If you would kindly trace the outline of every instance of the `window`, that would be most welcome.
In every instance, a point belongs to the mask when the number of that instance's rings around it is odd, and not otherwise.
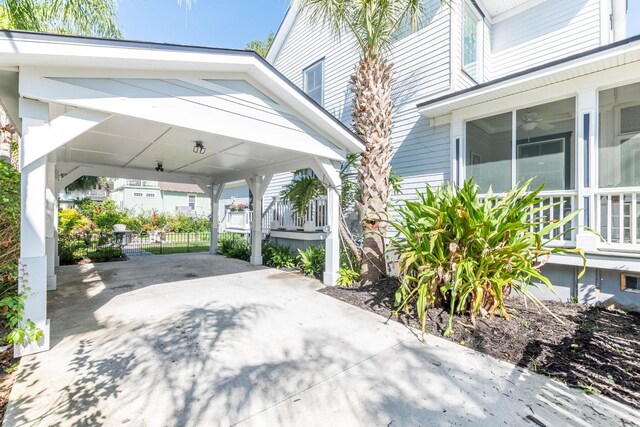
[[[599,104],[600,108],[599,121],[598,171],[600,175],[598,179],[600,188],[627,187],[640,186],[640,138],[640,83],[606,90],[599,92]]]
[[[304,77],[304,92],[316,102],[320,105],[323,105],[323,91],[324,69],[324,60],[320,60],[303,71]]]
[[[640,275],[631,275],[622,273],[621,276],[621,290],[633,291],[640,292]]]
[[[473,177],[484,193],[491,187],[494,192],[506,192],[518,182],[524,182],[534,177],[533,186],[545,185],[545,190],[567,190],[575,188],[575,151],[574,147],[575,113],[575,97],[563,100],[466,122],[466,177]]]
[[[462,69],[473,78],[477,80],[478,78],[479,64],[478,66],[479,39],[478,35],[479,31],[479,24],[481,21],[481,17],[475,9],[469,2],[465,2],[463,12],[462,58]]]
[[[144,194],[141,192],[134,192],[133,195],[135,197],[144,197]]]
[[[188,195],[188,205],[190,209],[192,211],[196,209],[196,199],[197,201],[196,195]]]
[[[154,193],[146,193],[146,197],[149,198],[155,198],[156,196],[156,194]]]

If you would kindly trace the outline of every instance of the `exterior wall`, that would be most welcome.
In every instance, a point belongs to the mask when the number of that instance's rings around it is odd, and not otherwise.
[[[160,190],[156,188],[140,188],[126,187],[121,189],[122,193],[122,208],[130,210],[139,213],[153,211],[163,212],[162,198]],[[134,196],[134,193],[143,193],[145,197],[138,197]],[[147,193],[156,195],[154,197],[146,197]]]
[[[497,78],[597,47],[601,44],[601,0],[574,0],[552,1],[546,0],[520,13],[495,23],[493,27],[492,54],[492,78]]]
[[[436,185],[449,178],[449,164],[448,127],[430,128],[428,121],[420,116],[415,109],[416,100],[448,92],[450,88],[450,71],[449,32],[451,11],[438,0],[428,0],[428,14],[424,28],[397,41],[392,47],[391,60],[394,65],[395,81],[393,88],[393,97],[395,104],[394,131],[392,141],[396,153],[392,162],[393,169],[404,176],[403,193],[413,193],[415,188],[422,188],[427,182]],[[300,12],[274,63],[275,67],[294,83],[302,88],[303,82],[303,70],[323,57],[325,62],[324,91],[325,108],[345,124],[350,126],[351,116],[351,98],[350,77],[358,60],[357,47],[353,38],[346,35],[337,41],[327,29],[310,23],[306,14]],[[277,196],[285,184],[291,181],[291,174],[275,175],[265,195],[265,202],[269,203],[272,196]]]
[[[192,194],[196,196],[196,207],[193,213],[199,216],[207,216],[211,214],[211,199],[203,193],[189,193],[164,190],[162,194],[163,211],[169,213],[182,212],[189,207],[188,195]]]

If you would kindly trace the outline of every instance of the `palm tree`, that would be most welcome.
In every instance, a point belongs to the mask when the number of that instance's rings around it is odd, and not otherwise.
[[[113,0],[5,0],[0,2],[0,28],[7,29],[82,35],[115,38],[119,38],[121,34],[118,24],[117,13],[117,2]],[[0,114],[0,152],[10,150],[11,142],[14,138],[14,129],[6,113],[3,110]],[[86,186],[99,180],[94,177],[85,177],[84,181],[80,186]]]
[[[0,3],[0,26],[5,29],[12,29],[42,32],[49,32],[113,38],[119,38],[121,34],[118,24],[117,13],[117,0],[5,0]]]
[[[363,243],[361,274],[363,282],[375,282],[386,274],[385,243],[384,237],[387,231],[386,210],[390,189],[390,163],[392,155],[391,135],[393,103],[391,97],[392,65],[387,59],[387,53],[399,30],[403,25],[410,23],[413,28],[417,28],[421,16],[423,0],[302,0],[302,8],[308,10],[312,21],[327,25],[337,38],[346,33],[355,37],[360,53],[360,58],[351,79],[354,95],[352,111],[353,129],[364,142],[366,149],[361,158],[358,177],[361,188]]]

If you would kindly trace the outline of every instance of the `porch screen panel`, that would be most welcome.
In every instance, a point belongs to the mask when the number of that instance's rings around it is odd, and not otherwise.
[[[575,97],[563,100],[535,106],[516,111],[516,181],[523,182],[533,178],[533,187],[544,185],[544,190],[569,190],[575,188]]]
[[[603,188],[628,187],[640,187],[640,83],[600,91],[599,98],[600,113],[598,146],[599,186]]]
[[[466,122],[466,178],[472,178],[480,187],[482,192],[486,192],[490,188],[496,193],[508,191],[511,187],[512,149],[512,112],[498,115],[472,121]]]

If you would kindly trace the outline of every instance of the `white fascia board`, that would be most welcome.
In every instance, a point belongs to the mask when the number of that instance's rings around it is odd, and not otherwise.
[[[149,45],[124,44],[115,40],[108,44],[95,44],[88,40],[43,35],[40,39],[33,35],[29,38],[0,38],[0,66],[47,66],[99,68],[112,69],[147,69],[152,70],[158,68],[180,70],[185,69],[227,72],[243,72],[257,60],[254,56],[220,50],[183,50],[178,47],[174,49],[168,48],[163,49]]]
[[[629,254],[619,253],[585,253],[588,268],[593,268],[631,272],[636,273],[640,273],[640,258]],[[559,255],[561,254],[554,254],[549,259],[548,264],[563,265],[572,266],[581,268],[583,265],[583,261],[581,257],[577,255],[571,254]]]
[[[340,161],[344,160],[344,154],[325,145],[306,133],[243,117],[232,112],[226,112],[183,102],[177,103],[175,98],[165,97],[153,98],[127,98],[49,79],[23,72],[20,77],[20,94],[24,97],[112,114],[118,114],[184,128],[196,130],[214,135],[221,135],[247,142],[259,144]],[[253,120],[251,126],[247,126],[246,120]]]
[[[290,5],[282,22],[275,36],[271,46],[265,58],[269,63],[273,64],[277,58],[296,20],[300,4],[300,0],[292,0]]]
[[[270,69],[264,64],[258,63],[256,67],[252,68],[248,73],[260,86],[269,88],[283,101],[292,108],[303,121],[308,124],[313,123],[318,131],[324,134],[333,142],[338,144],[349,153],[356,154],[364,152],[365,148],[361,140],[341,124],[331,115],[304,95],[302,92],[295,88],[287,81],[274,75],[274,71]]]
[[[614,58],[619,67],[625,64],[624,56],[631,53],[637,53],[640,57],[640,41],[632,44],[626,44],[610,50],[601,52],[561,64],[518,76],[498,83],[492,84],[451,97],[435,103],[423,106],[418,108],[419,113],[428,118],[435,118],[449,113],[454,110],[471,106],[483,102],[512,95],[568,80],[573,80],[592,73],[590,68],[598,63],[605,64]],[[570,71],[573,77],[569,78],[560,77],[560,75]],[[424,101],[420,100],[417,105]]]

